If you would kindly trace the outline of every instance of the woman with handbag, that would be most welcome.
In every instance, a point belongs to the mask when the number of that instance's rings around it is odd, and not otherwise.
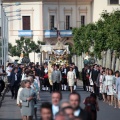
[[[20,94],[20,99],[22,100],[22,104],[21,113],[23,117],[23,120],[32,120],[33,119],[34,111],[34,106],[35,102],[34,101],[35,97],[35,93],[34,93],[32,88],[31,87],[31,82],[28,80],[26,80],[25,83],[25,89],[24,87]]]

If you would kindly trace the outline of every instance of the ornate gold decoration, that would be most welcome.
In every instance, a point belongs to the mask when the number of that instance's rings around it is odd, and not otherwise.
[[[68,65],[68,57],[69,51],[67,51],[67,50],[61,41],[60,37],[59,36],[58,41],[56,44],[48,54],[49,54],[50,58],[50,63],[53,64],[57,64],[61,65],[66,64]]]

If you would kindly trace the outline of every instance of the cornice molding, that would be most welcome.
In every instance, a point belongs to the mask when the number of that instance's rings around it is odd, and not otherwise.
[[[48,8],[49,13],[56,13],[57,12],[57,8],[54,9]]]
[[[71,9],[66,9],[64,6],[64,13],[72,13],[73,10],[71,6]]]
[[[84,9],[79,7],[79,9],[78,7],[79,13],[87,13],[88,11],[87,7],[85,8]]]

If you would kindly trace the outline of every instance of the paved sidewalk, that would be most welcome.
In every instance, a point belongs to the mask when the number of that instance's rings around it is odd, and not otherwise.
[[[6,94],[8,95],[6,95],[1,108],[0,109],[0,120],[21,120],[21,116],[19,107],[17,107],[16,102],[16,100],[11,99],[10,95],[10,91],[9,93]],[[109,105],[103,102],[98,100],[100,108],[100,111],[98,113],[98,119],[96,120],[120,120],[120,110],[118,109],[114,109],[114,107],[113,106],[109,106]],[[40,116],[40,111],[39,109],[42,102],[49,101],[50,103],[51,98],[51,94],[49,92],[41,91],[40,93],[41,101],[38,102],[38,110],[37,114],[38,116],[38,120],[39,120]],[[77,92],[80,93],[81,97],[81,107],[84,108],[84,105],[82,101],[88,96],[90,95],[90,93],[85,91],[83,91],[82,85],[82,81],[79,80],[78,83]],[[62,91],[63,99],[68,99],[68,97],[70,92],[68,91]]]
[[[83,84],[82,80],[78,80],[77,83],[78,86],[83,86]]]
[[[2,104],[2,107],[0,109],[0,120],[21,120],[20,109],[21,108],[17,107],[16,102],[16,100],[12,99],[11,100],[10,93],[11,92],[7,93],[4,100]]]

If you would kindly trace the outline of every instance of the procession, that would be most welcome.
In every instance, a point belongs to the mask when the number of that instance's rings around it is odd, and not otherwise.
[[[1,0],[0,3],[0,120],[119,120],[120,118],[120,0],[44,0]]]

